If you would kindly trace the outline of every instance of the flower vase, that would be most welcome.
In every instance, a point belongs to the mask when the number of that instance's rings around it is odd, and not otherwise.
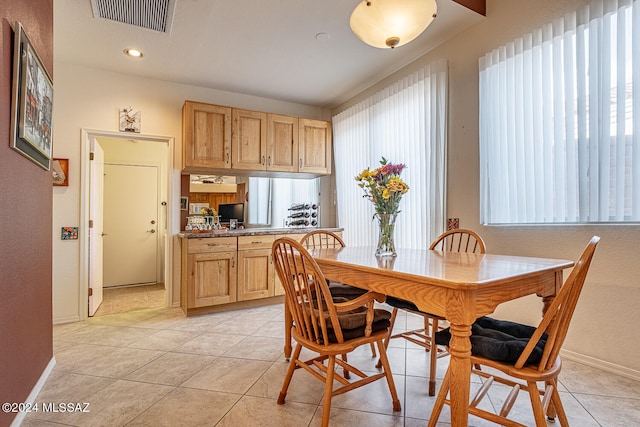
[[[376,214],[379,222],[379,236],[375,256],[396,256],[394,236],[395,223],[397,214]]]

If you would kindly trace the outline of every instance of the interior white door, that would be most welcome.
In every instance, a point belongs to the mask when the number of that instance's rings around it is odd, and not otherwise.
[[[107,164],[105,166],[104,203],[104,287],[151,283],[157,283],[158,250],[158,166],[115,164]]]
[[[104,179],[104,151],[98,142],[94,140],[93,158],[90,162],[90,219],[92,226],[89,231],[89,316],[93,316],[102,302],[103,298],[103,201]]]

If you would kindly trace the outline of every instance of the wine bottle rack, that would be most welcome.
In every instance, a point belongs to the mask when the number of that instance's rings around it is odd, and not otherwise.
[[[288,215],[285,222],[286,227],[299,228],[315,228],[319,227],[319,205],[315,203],[293,203],[288,209]]]

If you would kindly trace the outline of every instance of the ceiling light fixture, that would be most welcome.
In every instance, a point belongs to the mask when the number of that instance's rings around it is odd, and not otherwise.
[[[353,11],[350,20],[350,26],[355,35],[369,45],[380,48],[394,48],[408,43],[418,37],[436,17],[437,5],[435,0],[366,0],[360,2]]]
[[[123,51],[125,55],[136,58],[141,58],[143,57],[143,53],[140,51],[136,49],[130,48],[128,48]]]

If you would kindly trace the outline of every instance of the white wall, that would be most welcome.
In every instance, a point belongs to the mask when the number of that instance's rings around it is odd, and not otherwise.
[[[486,241],[488,252],[569,259],[577,259],[592,235],[596,234],[602,237],[572,323],[564,348],[569,356],[636,378],[640,378],[640,330],[634,326],[640,324],[640,253],[637,243],[640,239],[640,225],[572,226],[486,227],[479,224],[478,73],[478,58],[487,52],[521,35],[589,2],[589,0],[487,0],[487,18],[358,96],[331,112],[336,114],[408,73],[437,59],[446,58],[449,64],[448,191],[447,216],[460,218],[461,227],[477,230]],[[541,303],[535,296],[500,306],[495,316],[535,324],[539,321]]]
[[[55,104],[53,116],[53,130],[54,136],[53,157],[69,158],[69,187],[53,187],[53,322],[60,323],[75,321],[86,317],[86,311],[79,308],[87,305],[80,303],[80,286],[86,286],[86,278],[80,278],[80,241],[61,241],[59,236],[60,226],[80,226],[80,149],[81,129],[118,132],[118,109],[130,106],[141,111],[141,134],[175,138],[174,165],[169,168],[173,187],[168,208],[175,228],[168,235],[174,242],[173,261],[173,287],[171,297],[174,302],[179,302],[179,246],[176,242],[179,224],[179,208],[182,131],[181,110],[185,99],[236,107],[326,120],[330,118],[328,111],[315,107],[180,84],[146,79],[94,69],[56,61],[54,65]],[[84,239],[87,231],[81,228],[79,232],[79,239]]]

